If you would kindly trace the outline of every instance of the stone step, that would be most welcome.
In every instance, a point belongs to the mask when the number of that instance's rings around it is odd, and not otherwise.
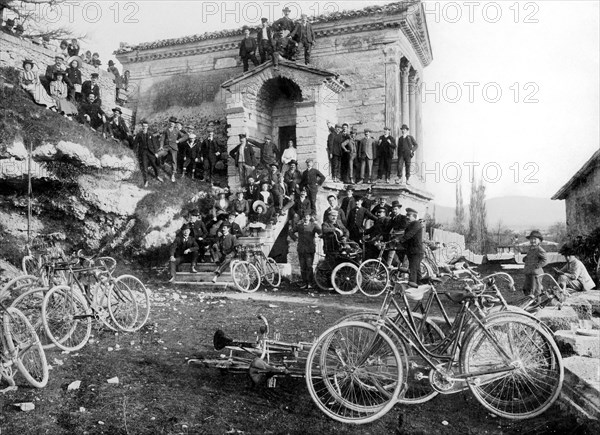
[[[584,299],[590,303],[593,314],[600,315],[600,290],[589,290],[591,291],[581,292],[576,294],[578,298]]]
[[[585,417],[597,421],[600,417],[600,360],[593,358],[588,358],[580,356],[575,356],[563,359],[565,376],[561,395],[561,399]]]
[[[214,277],[214,273],[210,272],[189,273],[185,272],[178,272],[175,277],[175,281],[180,282],[211,282]],[[223,282],[227,282],[232,283],[233,281],[230,271],[228,271],[219,276],[218,281]]]
[[[578,323],[579,319],[578,315],[572,307],[564,306],[560,309],[554,307],[547,307],[539,311],[535,316],[543,322],[554,332],[561,330],[571,330],[571,323]]]
[[[198,282],[200,281],[193,282],[179,281],[176,279],[173,284],[193,286],[198,288],[203,291],[218,290],[233,290],[234,286],[232,282],[220,282],[214,283],[210,282]]]
[[[572,330],[561,330],[555,332],[554,338],[562,353],[575,353],[576,355],[594,358],[600,358],[600,330],[591,330],[592,335],[582,335]]]

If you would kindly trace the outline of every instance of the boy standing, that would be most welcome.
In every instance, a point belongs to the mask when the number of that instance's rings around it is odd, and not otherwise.
[[[547,257],[546,252],[540,245],[543,240],[542,234],[538,231],[534,229],[527,238],[530,242],[530,246],[524,261],[525,265],[524,269],[525,279],[523,291],[526,296],[538,297],[541,292],[541,283],[538,277],[544,273],[543,268],[547,263]]]

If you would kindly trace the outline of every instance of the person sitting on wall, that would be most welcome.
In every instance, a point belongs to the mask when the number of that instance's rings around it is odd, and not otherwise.
[[[256,39],[250,36],[250,30],[247,26],[243,26],[244,37],[239,45],[239,56],[241,57],[243,64],[243,72],[247,72],[249,68],[249,60],[251,60],[256,68],[259,64],[255,54],[257,49],[257,44]]]
[[[221,262],[215,273],[212,282],[216,283],[218,278],[229,266],[236,253],[237,241],[236,236],[230,233],[231,225],[227,222],[220,227],[222,234],[219,239],[218,246],[218,251],[221,258]]]
[[[245,228],[247,224],[248,217],[250,209],[250,205],[247,199],[244,198],[244,193],[245,193],[243,189],[239,189],[236,193],[236,197],[230,204],[230,211],[235,217],[235,221],[241,228]]]
[[[100,87],[98,83],[99,73],[92,73],[89,80],[83,82],[81,91],[84,96],[91,94],[89,93],[94,93],[95,97],[94,103],[98,105],[102,106],[101,98],[101,94]]]
[[[86,101],[80,104],[79,109],[79,122],[86,125],[90,126],[93,130],[97,130],[101,127],[103,127],[106,122],[106,117],[101,107],[97,104],[95,100],[96,96],[93,92],[88,93]]]
[[[272,216],[272,208],[268,207],[262,200],[258,200],[254,202],[252,207],[253,213],[250,214],[249,220],[248,229],[255,237],[258,236],[259,232],[266,229],[267,225],[272,224],[273,217]]]
[[[567,263],[560,269],[554,268],[554,270],[558,275],[558,283],[562,290],[571,293],[592,290],[596,285],[582,262],[577,258],[573,249],[570,245],[566,244],[560,249],[559,253],[566,257]]]
[[[223,215],[228,215],[230,207],[230,203],[226,196],[226,191],[222,190],[217,194],[218,198],[215,202],[212,210],[213,220],[217,220]]]
[[[54,80],[55,72],[58,71],[65,73],[67,68],[64,63],[65,59],[62,54],[55,54],[55,63],[47,66],[44,78],[45,78],[49,91],[49,83]]]
[[[84,59],[83,57],[85,63],[90,64],[92,63],[92,54],[90,50],[87,50],[84,55]]]
[[[261,189],[257,196],[258,200],[262,201],[265,205],[269,214],[273,214],[273,210],[274,202],[273,195],[270,190],[270,183],[264,181],[261,185]]]
[[[56,105],[57,111],[67,118],[71,120],[78,114],[78,109],[74,104],[67,100],[68,94],[68,88],[67,84],[64,80],[65,72],[57,70],[54,74],[54,79],[50,84],[50,95],[54,100]]]
[[[23,61],[23,69],[19,75],[19,83],[21,87],[31,95],[36,103],[44,106],[48,109],[56,111],[56,104],[53,98],[50,97],[40,82],[39,76],[37,71],[33,71],[34,63],[32,60],[27,59]]]
[[[69,57],[75,56],[79,56],[80,47],[77,39],[73,38],[67,47],[67,50]]]
[[[91,65],[95,67],[99,68],[102,63],[100,59],[99,53],[95,52],[92,56]]]
[[[188,223],[181,228],[181,235],[176,237],[174,242],[171,247],[170,254],[170,260],[171,278],[168,282],[174,282],[178,266],[185,261],[191,262],[191,272],[196,273],[197,272],[195,268],[197,262],[199,247],[195,239],[191,235],[191,228]]]
[[[221,221],[220,227],[221,227],[225,224],[229,224],[230,228],[229,232],[238,238],[245,236],[244,231],[242,227],[237,223],[236,224],[235,220],[237,216],[233,213],[229,213],[226,217],[226,218]],[[219,234],[220,230],[217,232]]]
[[[158,175],[158,144],[154,137],[148,130],[149,126],[148,121],[144,119],[141,122],[142,130],[137,133],[133,141],[133,148],[137,155],[140,162],[140,170],[142,174],[144,184],[144,188],[148,186],[147,172],[149,165],[153,169],[157,180],[162,183],[163,179]],[[92,108],[98,108],[98,106],[91,104]],[[89,94],[92,96],[95,94]]]
[[[131,148],[132,140],[130,132],[128,127],[125,121],[122,117],[122,110],[118,107],[112,108],[113,115],[107,122],[105,126],[106,137],[121,143]]]
[[[300,46],[302,46],[304,54],[305,64],[309,65],[310,61],[310,56],[312,48],[316,41],[315,34],[311,24],[308,21],[308,17],[305,13],[301,15],[301,20],[295,27],[291,34],[289,35],[290,39],[295,40],[298,44],[297,51],[300,55]]]
[[[246,185],[244,189],[244,196],[248,203],[249,207],[252,207],[252,203],[257,199],[261,188],[260,184],[256,182],[253,176],[249,176]]]

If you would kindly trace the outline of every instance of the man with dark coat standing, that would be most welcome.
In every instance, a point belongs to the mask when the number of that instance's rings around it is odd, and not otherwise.
[[[269,169],[271,164],[275,163],[278,167],[278,161],[277,157],[278,153],[278,146],[272,140],[272,135],[266,134],[264,138],[264,143],[251,138],[247,138],[247,142],[255,147],[259,148],[261,150],[260,159],[260,163],[264,168]]]
[[[137,133],[133,141],[133,149],[137,154],[140,162],[142,175],[144,183],[144,187],[148,187],[147,170],[149,165],[151,166],[158,181],[162,183],[163,179],[158,174],[158,145],[153,135],[148,132],[148,121],[142,120],[141,122],[142,130]]]
[[[310,62],[310,55],[313,46],[316,40],[315,34],[311,24],[308,22],[308,18],[306,14],[301,14],[301,22],[297,24],[289,37],[299,43],[297,49],[300,54],[300,45],[302,45],[304,53],[305,63],[307,66]]]
[[[272,28],[276,31],[275,40],[275,50],[285,58],[289,60],[293,60],[295,55],[295,43],[287,37],[295,28],[295,24],[293,20],[289,18],[289,13],[292,11],[286,6],[282,11],[284,16],[274,22]]]
[[[297,251],[300,264],[302,282],[301,289],[312,289],[312,284],[314,280],[313,269],[314,256],[316,251],[315,234],[321,234],[321,228],[318,223],[311,219],[310,209],[302,212],[302,220],[297,223],[293,229],[291,236],[293,239],[296,238],[295,233],[297,233]]]
[[[348,185],[346,189],[346,197],[343,198],[340,206],[344,213],[346,217],[348,217],[350,212],[355,206],[354,190],[352,186]]]
[[[241,57],[243,64],[243,71],[247,72],[249,68],[249,60],[252,60],[254,66],[258,66],[259,63],[255,55],[257,48],[257,44],[256,39],[250,36],[250,30],[248,26],[244,26],[243,29],[244,35],[244,39],[240,42],[239,49],[239,56]]]
[[[313,167],[314,161],[312,158],[306,159],[307,169],[303,172],[300,187],[306,189],[308,194],[309,199],[311,203],[312,210],[312,214],[316,216],[316,200],[319,187],[322,185],[326,178],[322,173]]]
[[[202,143],[200,149],[200,157],[203,163],[204,173],[204,180],[212,184],[216,162],[222,158],[220,146],[214,136],[214,130],[210,129],[208,131],[208,136]]]
[[[260,56],[262,64],[272,58],[274,67],[277,68],[278,66],[278,55],[274,51],[274,47],[275,43],[274,41],[272,27],[268,25],[268,18],[261,18],[261,26],[257,30],[257,43]]]
[[[240,143],[229,154],[232,158],[238,170],[240,185],[244,187],[249,176],[253,176],[257,164],[254,152],[253,147],[248,145],[246,134],[239,134]]]
[[[191,227],[187,224],[181,228],[181,235],[176,237],[174,242],[171,247],[170,254],[170,258],[171,278],[168,282],[172,282],[174,281],[178,265],[185,261],[191,261],[191,272],[196,273],[197,272],[195,268],[197,261],[199,248],[197,242],[191,235]]]
[[[409,263],[409,281],[408,285],[412,287],[417,287],[421,279],[420,264],[424,254],[422,239],[423,235],[423,228],[421,222],[417,218],[418,214],[417,211],[411,208],[406,208],[406,215],[408,222],[404,235],[398,240],[404,247]]]
[[[326,122],[330,132],[328,138],[327,147],[329,156],[331,171],[331,175],[334,182],[339,182],[341,179],[341,171],[342,149],[341,145],[343,141],[342,128],[338,123],[332,126],[330,122]]]
[[[391,170],[391,165],[394,152],[396,148],[396,141],[390,134],[390,128],[386,126],[384,129],[384,134],[379,137],[377,148],[378,154],[377,153],[378,161],[378,182],[384,175],[386,183],[390,184]]]
[[[406,175],[406,184],[409,185],[411,159],[414,155],[414,151],[418,148],[418,144],[412,136],[408,134],[409,128],[405,123],[401,128],[402,136],[398,140],[398,176],[397,183],[403,183],[403,170],[405,167]]]

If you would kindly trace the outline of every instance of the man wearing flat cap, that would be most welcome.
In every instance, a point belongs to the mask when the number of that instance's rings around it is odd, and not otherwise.
[[[538,298],[541,294],[541,286],[540,277],[544,272],[543,267],[548,264],[546,251],[542,248],[541,244],[543,240],[542,234],[538,230],[534,230],[526,237],[529,241],[530,245],[525,258],[523,259],[525,264],[524,269],[525,278],[523,288],[524,295]]]
[[[341,145],[345,138],[342,132],[342,127],[338,124],[333,125],[327,120],[327,126],[330,132],[327,142],[327,146],[330,163],[331,175],[334,182],[340,182],[342,177],[341,172],[341,166],[343,150]]]
[[[276,69],[278,65],[278,56],[274,52],[275,43],[271,26],[268,25],[268,18],[261,18],[261,26],[257,30],[257,43],[260,56],[261,59],[261,63],[264,63],[271,59],[273,60],[273,64]]]
[[[391,165],[393,156],[397,145],[395,138],[390,135],[390,128],[386,126],[384,129],[384,134],[380,136],[377,145],[378,171],[378,181],[385,177],[386,183],[390,184],[391,172]]]
[[[299,54],[302,46],[304,52],[305,64],[309,65],[310,61],[310,55],[313,46],[316,40],[315,34],[311,24],[308,22],[308,18],[306,14],[301,14],[301,21],[296,25],[294,29],[290,35],[290,38],[294,40],[299,44],[297,49]]]
[[[256,39],[250,36],[250,30],[246,25],[243,28],[244,37],[239,45],[239,56],[241,57],[243,64],[243,71],[247,72],[249,68],[249,59],[253,62],[254,66],[258,66],[259,64],[255,54],[257,49],[257,44]]]
[[[277,165],[278,146],[273,142],[271,135],[267,134],[264,137],[264,142],[259,141],[251,138],[247,138],[247,142],[255,147],[260,149],[260,163],[262,167],[268,169],[273,162]]]
[[[257,165],[255,154],[252,146],[249,146],[247,142],[247,138],[246,134],[239,134],[240,144],[235,147],[229,154],[232,158],[238,170],[240,185],[244,187],[249,176],[253,176]]]
[[[404,235],[398,239],[399,242],[403,247],[409,262],[409,281],[408,285],[412,287],[417,287],[421,279],[420,264],[424,254],[422,237],[423,239],[423,227],[421,223],[417,218],[418,216],[418,212],[411,208],[406,208],[406,216],[408,223]]]
[[[101,91],[98,83],[99,73],[92,73],[89,80],[84,81],[82,84],[81,92],[83,96],[86,96],[93,92],[95,96],[95,104],[102,106],[101,97]]]

